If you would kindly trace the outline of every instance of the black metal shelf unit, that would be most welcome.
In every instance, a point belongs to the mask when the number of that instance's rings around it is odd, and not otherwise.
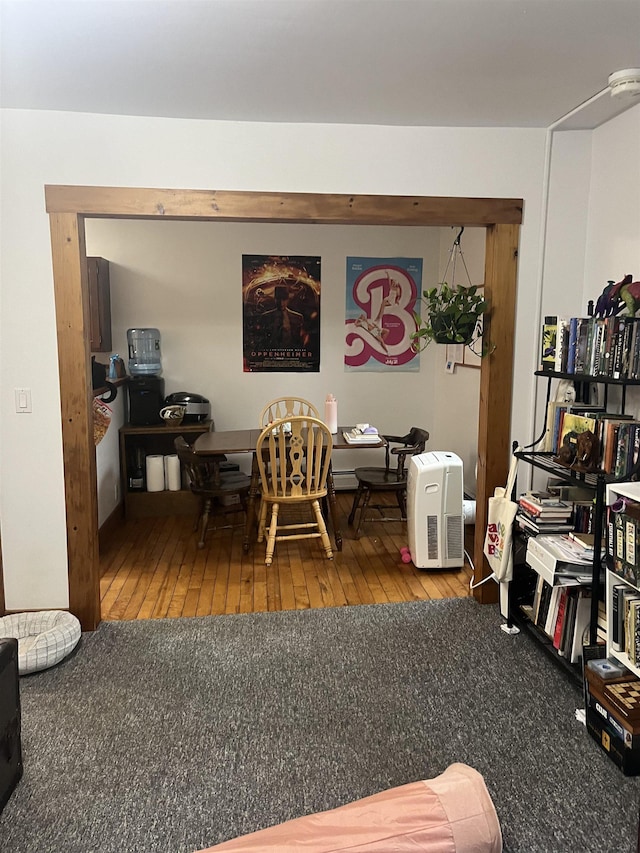
[[[557,461],[555,453],[535,450],[545,437],[546,423],[540,435],[526,448],[514,451],[518,459],[567,483],[591,489],[594,495],[594,507],[593,530],[595,543],[601,541],[603,532],[606,484],[621,481],[614,476],[598,470],[585,470],[566,466]],[[612,385],[621,387],[620,411],[624,413],[626,405],[626,386],[640,386],[640,379],[619,378],[537,370],[534,375],[547,378],[545,413],[550,399],[552,379],[563,379],[573,381],[576,391],[576,399],[586,401],[589,394],[589,385],[596,384],[604,386],[603,403],[606,411],[608,403],[608,387]],[[535,625],[521,605],[521,601],[515,601],[519,596],[517,583],[513,592],[511,583],[509,593],[509,619],[524,628],[542,644],[558,664],[581,680],[581,668],[571,664],[558,655],[547,635]],[[603,569],[600,549],[595,548],[591,569],[591,606],[589,636],[590,645],[595,646],[597,642],[598,605],[601,596]],[[625,481],[637,479],[640,474],[640,462],[621,479]],[[523,559],[519,565],[527,565]]]
[[[602,375],[594,376],[589,374],[577,373],[569,373],[555,372],[543,370],[538,370],[534,372],[536,376],[543,376],[553,378],[568,379],[572,381],[605,384],[628,385],[640,385],[640,379],[620,378],[616,378]]]
[[[517,458],[568,483],[573,483],[587,488],[591,488],[594,492],[594,507],[593,530],[595,542],[601,542],[603,531],[603,522],[605,503],[605,487],[607,482],[614,480],[600,471],[584,471],[567,467],[553,460],[554,454],[550,452],[522,451],[515,452]],[[600,598],[602,578],[602,565],[600,549],[594,547],[594,553],[591,570],[591,583],[592,595],[591,600],[590,643],[595,644],[597,640],[598,603]]]

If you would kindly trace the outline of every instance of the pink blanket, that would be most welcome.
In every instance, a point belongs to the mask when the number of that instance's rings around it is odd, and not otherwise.
[[[200,853],[324,853],[416,853],[423,851],[430,853],[502,853],[502,838],[498,818],[482,776],[469,766],[456,762],[435,779],[414,782],[390,789],[332,810],[305,816],[216,845]]]

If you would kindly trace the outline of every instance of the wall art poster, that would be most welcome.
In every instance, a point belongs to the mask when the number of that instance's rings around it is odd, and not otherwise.
[[[312,256],[284,256],[242,255],[243,343],[243,372],[320,372],[320,280],[321,258]]]
[[[422,270],[422,258],[412,259],[399,258],[383,259],[347,257],[345,352],[345,370],[378,371],[392,370],[406,372],[419,370],[419,355],[413,351],[410,334],[416,329],[414,315],[421,290]]]

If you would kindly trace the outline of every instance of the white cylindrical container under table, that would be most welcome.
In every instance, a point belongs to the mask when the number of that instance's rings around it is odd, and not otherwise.
[[[164,455],[165,488],[171,491],[179,491],[181,488],[181,474],[179,458],[177,454]]]
[[[164,455],[147,455],[146,460],[146,471],[147,491],[152,492],[163,491],[165,488]]]

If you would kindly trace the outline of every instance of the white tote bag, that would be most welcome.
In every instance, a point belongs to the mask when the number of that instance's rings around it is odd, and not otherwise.
[[[496,488],[493,497],[489,498],[488,503],[487,528],[483,551],[497,581],[505,583],[511,581],[513,573],[513,560],[512,537],[513,523],[519,505],[511,499],[516,477],[518,461],[517,457],[513,455],[506,486]]]

